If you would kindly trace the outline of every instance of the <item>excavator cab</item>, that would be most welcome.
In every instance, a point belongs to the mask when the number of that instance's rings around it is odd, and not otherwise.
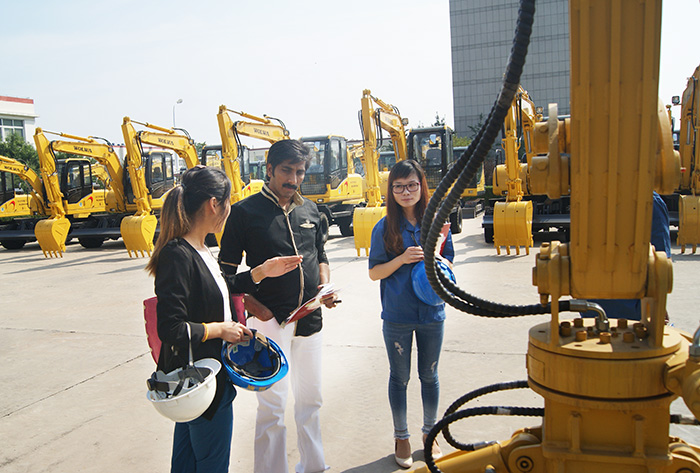
[[[356,206],[363,201],[363,180],[354,168],[354,153],[349,153],[346,139],[340,136],[328,135],[326,136],[308,137],[299,139],[309,148],[312,159],[304,180],[300,188],[300,193],[317,204],[321,217],[321,224],[326,237],[330,225],[337,224],[343,236],[353,236],[353,212]]]
[[[151,152],[146,159],[147,165],[145,177],[147,186],[151,195],[155,199],[160,198],[175,186],[174,169],[175,160],[172,154],[167,152]]]
[[[163,151],[155,151],[144,155],[146,184],[153,199],[161,198],[170,190],[175,186],[174,167],[176,163],[176,159],[170,153]],[[131,177],[129,173],[124,173],[125,189],[128,204],[135,204],[135,196],[131,182]]]
[[[408,134],[408,158],[418,161],[425,172],[426,178],[431,196],[443,178],[454,164],[453,141],[454,130],[446,126],[412,129]],[[461,233],[462,221],[461,205],[459,201],[450,215],[450,223],[452,234]]]
[[[262,183],[265,178],[265,161],[259,161],[251,162],[249,149],[245,145],[240,145],[238,158],[241,179],[245,186],[242,192],[244,198],[254,193],[259,192],[262,187]],[[207,166],[218,167],[226,173],[223,154],[221,145],[203,146],[200,156],[200,160],[201,164]]]
[[[301,140],[310,150],[312,158],[311,163],[306,173],[306,177],[301,186],[301,193],[310,198],[314,196],[324,196],[338,187],[348,174],[347,165],[347,143],[345,138],[337,136],[301,138]]]
[[[74,158],[63,160],[57,160],[57,170],[60,177],[60,188],[65,200],[69,204],[75,204],[93,192],[93,185],[92,164],[88,159]]]

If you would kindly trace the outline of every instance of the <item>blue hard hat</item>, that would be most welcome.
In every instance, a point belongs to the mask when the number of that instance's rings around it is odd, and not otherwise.
[[[288,371],[288,362],[281,348],[272,340],[253,329],[254,337],[248,340],[234,344],[227,342],[223,342],[222,353],[222,362],[231,382],[237,386],[254,391],[263,391],[269,388],[276,382],[284,378]]]
[[[417,262],[411,272],[412,285],[415,293],[420,300],[426,304],[433,306],[437,306],[443,303],[443,301],[437,294],[431,286],[429,282],[426,274],[424,261]],[[456,283],[456,279],[452,270],[449,265],[437,258],[436,262],[438,269],[450,280],[454,283]]]

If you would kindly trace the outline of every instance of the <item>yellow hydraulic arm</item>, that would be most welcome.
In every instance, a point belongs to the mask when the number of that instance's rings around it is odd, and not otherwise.
[[[281,121],[279,125],[272,122],[272,118],[266,116],[262,118],[243,112],[239,112],[228,109],[225,105],[221,105],[217,115],[217,119],[222,142],[222,151],[224,170],[233,183],[231,198],[232,203],[238,202],[245,197],[260,190],[263,183],[258,180],[252,180],[247,189],[241,177],[241,171],[239,159],[240,151],[240,142],[239,135],[242,135],[263,140],[271,144],[284,139],[289,139],[289,132]],[[233,122],[228,112],[233,112],[253,122],[239,121]]]
[[[700,91],[698,83],[700,79],[700,65],[689,79],[682,96],[682,111],[679,149],[683,171],[681,179],[680,191],[691,195],[681,195],[679,201],[679,220],[678,243],[681,247],[681,252],[685,251],[686,245],[690,245],[694,254],[700,241],[700,147],[697,143],[698,127],[698,114],[700,110]]]
[[[153,248],[153,242],[157,225],[157,217],[152,214],[153,199],[146,184],[145,167],[145,162],[142,150],[143,143],[162,148],[174,150],[185,162],[188,169],[198,165],[196,148],[192,139],[188,136],[178,133],[174,129],[162,127],[148,123],[137,122],[125,116],[121,126],[127,152],[126,160],[137,207],[135,216],[123,218],[121,225],[121,234],[130,256],[140,256],[150,255]],[[133,126],[134,122],[156,132],[146,130],[136,131]]]
[[[61,152],[93,158],[107,169],[107,175],[103,174],[100,168],[96,166],[93,170],[97,175],[114,194],[114,199],[110,199],[115,211],[122,212],[126,212],[126,198],[123,183],[123,167],[110,142],[102,143],[96,140],[100,138],[92,137],[85,137],[59,132],[51,132],[45,129],[42,133],[51,134],[76,141],[55,140],[50,142],[50,146],[54,153]]]
[[[10,207],[7,202],[0,202],[0,217],[5,217],[27,215],[34,213],[39,214],[45,214],[43,191],[41,180],[37,174],[28,166],[16,160],[0,155],[0,171],[8,172],[17,176],[29,184],[31,188],[31,194],[22,197],[26,197],[26,199],[20,199],[17,197],[11,200],[15,203]]]
[[[381,180],[379,168],[379,153],[377,136],[380,128],[388,131],[392,141],[397,162],[407,159],[407,144],[404,126],[409,122],[401,117],[396,108],[371,95],[370,89],[364,89],[361,101],[361,118],[363,137],[362,159],[365,166],[366,196],[367,208],[356,208],[353,216],[354,238],[355,246],[359,257],[362,247],[367,255],[371,244],[371,234],[375,224],[386,214],[381,191]]]
[[[571,44],[571,110],[570,133],[571,243],[543,243],[532,277],[551,320],[533,327],[529,333],[527,368],[529,387],[544,398],[543,426],[518,430],[511,439],[471,452],[459,451],[439,459],[430,472],[488,472],[675,473],[700,471],[700,449],[669,435],[670,405],[680,395],[696,418],[700,415],[700,328],[693,337],[665,324],[666,299],[672,288],[672,265],[665,252],[655,252],[650,244],[653,189],[665,194],[677,187],[680,167],[672,148],[670,123],[658,96],[661,20],[661,0],[615,1],[571,0],[569,4]],[[572,312],[581,310],[579,303],[589,299],[641,299],[641,320],[634,325],[611,308],[607,310],[598,304],[596,318],[560,320],[560,307]],[[562,178],[558,124],[551,121],[548,131],[550,150],[539,162],[553,181]],[[520,9],[532,14],[534,0]],[[498,414],[508,413],[518,408],[498,408]],[[556,106],[550,106],[549,118],[556,117]]]

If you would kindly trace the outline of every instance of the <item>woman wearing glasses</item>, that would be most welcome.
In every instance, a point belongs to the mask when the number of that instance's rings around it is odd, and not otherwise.
[[[425,304],[415,294],[412,284],[411,273],[415,264],[423,260],[423,249],[419,246],[421,221],[428,202],[428,187],[423,170],[415,160],[403,160],[394,165],[389,175],[388,184],[389,190],[386,201],[387,215],[376,224],[372,233],[369,261],[369,275],[372,280],[381,280],[383,333],[390,366],[388,394],[393,417],[395,444],[395,459],[398,465],[404,468],[410,468],[412,464],[412,452],[409,440],[406,393],[410,375],[412,343],[415,333],[423,409],[423,442],[436,421],[439,397],[438,363],[442,344],[445,314],[444,303],[436,306]],[[455,253],[449,232],[443,248],[443,256],[452,262]],[[433,456],[437,458],[442,454],[436,441],[432,447]]]

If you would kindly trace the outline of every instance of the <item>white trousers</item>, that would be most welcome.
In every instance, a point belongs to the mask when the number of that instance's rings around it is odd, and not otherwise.
[[[290,381],[294,398],[294,416],[296,425],[300,460],[295,469],[297,473],[316,473],[324,471],[328,468],[325,463],[322,443],[320,421],[320,409],[322,404],[321,387],[321,373],[322,339],[320,332],[308,337],[294,337],[296,323],[290,324],[283,329],[275,319],[263,322],[256,318],[248,319],[249,328],[256,329],[279,345],[287,358],[290,370],[288,375],[267,390],[257,393],[258,405],[255,433],[254,456],[254,473],[288,473],[286,441],[286,428],[284,420]]]

